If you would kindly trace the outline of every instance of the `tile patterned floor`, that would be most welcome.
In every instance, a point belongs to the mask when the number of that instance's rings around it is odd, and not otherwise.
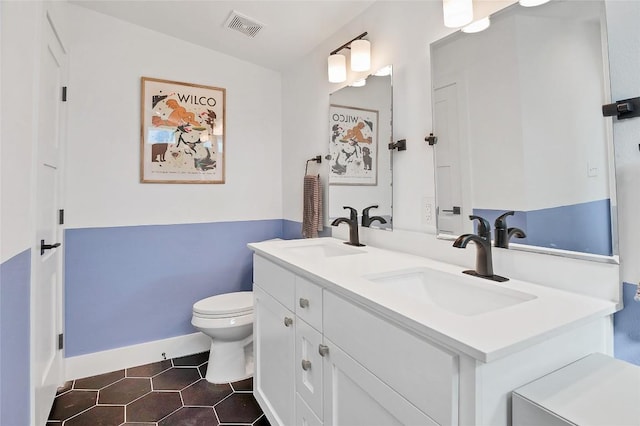
[[[172,359],[68,382],[59,389],[47,422],[47,426],[192,426],[242,425],[269,426],[268,422],[252,395],[253,383],[252,379],[227,384],[217,385],[209,383],[204,379],[209,353],[203,353]]]

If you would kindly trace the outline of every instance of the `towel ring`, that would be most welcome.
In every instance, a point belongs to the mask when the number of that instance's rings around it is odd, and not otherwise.
[[[320,164],[322,161],[321,155],[318,155],[313,158],[307,160],[306,162],[305,171],[305,175],[307,175],[309,161],[313,161],[317,163]]]

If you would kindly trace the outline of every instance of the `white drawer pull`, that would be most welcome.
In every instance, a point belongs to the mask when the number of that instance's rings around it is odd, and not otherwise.
[[[307,360],[302,360],[302,369],[306,371],[309,371],[307,370],[311,369],[311,361]]]
[[[299,304],[301,308],[305,308],[309,307],[309,300],[304,298],[300,298],[299,303]]]
[[[293,323],[293,319],[288,317],[285,317],[284,320],[284,325],[287,327],[291,326]]]

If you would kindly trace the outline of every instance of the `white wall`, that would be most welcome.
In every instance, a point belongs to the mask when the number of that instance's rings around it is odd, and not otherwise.
[[[609,198],[607,146],[610,136],[606,131],[607,122],[602,116],[600,107],[608,97],[603,85],[603,75],[601,31],[599,23],[591,20],[577,23],[573,18],[566,19],[531,17],[518,17],[517,24],[519,78],[524,107],[522,111],[523,139],[528,210],[576,204]],[[597,169],[593,176],[589,176],[589,167]],[[596,5],[594,12],[599,11],[598,3],[586,3]],[[553,63],[553,68],[546,66]]]
[[[0,2],[1,13],[0,36],[2,57],[1,62],[1,91],[0,180],[1,184],[0,213],[0,264],[32,246],[33,220],[31,189],[33,180],[33,146],[35,142],[36,104],[38,73],[35,65],[40,52],[38,43],[39,39],[42,8],[38,2]]]
[[[282,218],[281,189],[281,78],[279,73],[140,27],[73,5],[69,5],[70,29],[69,134],[67,146],[66,194],[65,212],[69,228],[232,221]],[[139,184],[140,150],[140,76],[144,76],[226,88],[226,183],[218,185],[204,184]]]

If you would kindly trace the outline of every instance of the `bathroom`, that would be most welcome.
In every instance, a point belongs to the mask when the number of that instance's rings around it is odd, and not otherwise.
[[[323,34],[321,43],[306,54],[293,55],[287,67],[277,71],[181,40],[178,36],[165,35],[73,4],[56,2],[51,12],[68,47],[68,86],[61,205],[64,209],[64,350],[65,380],[121,369],[120,361],[132,366],[146,363],[149,355],[173,358],[207,349],[190,324],[192,303],[209,295],[252,289],[252,256],[247,243],[277,238],[300,238],[302,215],[302,176],[306,160],[327,150],[329,95],[342,86],[326,81],[327,53],[366,30],[372,47],[372,69],[393,64],[393,140],[406,139],[408,152],[393,153],[393,231],[362,232],[363,241],[373,246],[383,243],[394,248],[409,243],[429,245],[435,240],[435,227],[422,221],[422,200],[434,196],[433,150],[423,139],[433,130],[429,44],[453,32],[442,24],[442,2],[376,2],[356,4],[347,23]],[[0,424],[11,426],[31,423],[30,358],[35,356],[30,336],[30,311],[35,224],[35,144],[38,56],[24,53],[39,51],[43,8],[38,2],[2,2],[2,235],[0,306]],[[139,176],[140,79],[144,76],[223,87],[227,89],[226,122],[226,183],[219,185],[140,184]],[[639,119],[614,121],[620,274],[625,306],[614,318],[614,355],[629,362],[640,365],[640,304],[633,300],[640,271],[636,258],[640,253],[635,237],[640,231],[634,212],[640,201],[636,185],[640,183]],[[611,101],[637,96],[638,55],[640,6],[635,1],[606,1]],[[474,267],[473,247],[463,251],[464,267]],[[514,1],[490,3],[495,10]],[[345,240],[343,226],[334,232]],[[121,348],[142,347],[142,353]]]

